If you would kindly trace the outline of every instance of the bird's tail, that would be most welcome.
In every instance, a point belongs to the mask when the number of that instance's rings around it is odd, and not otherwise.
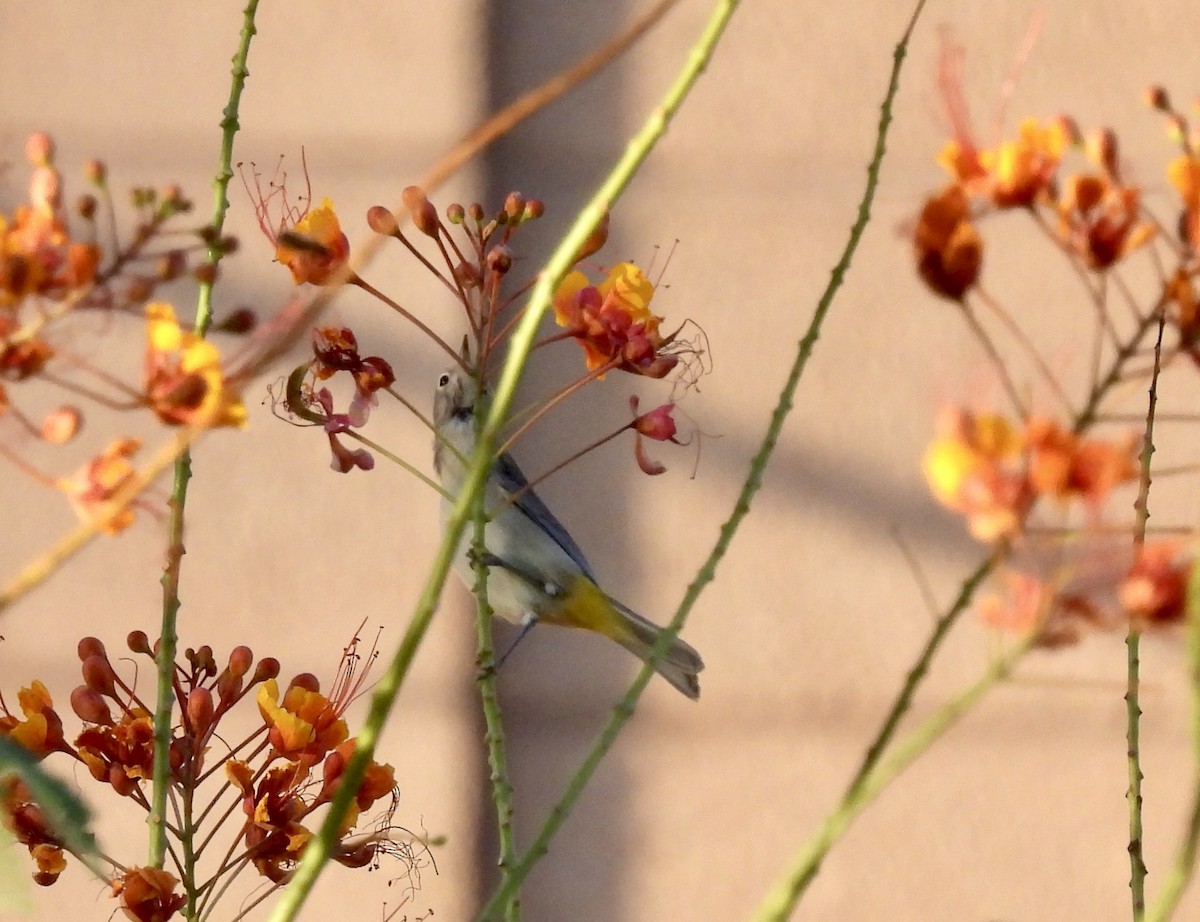
[[[681,639],[675,638],[655,666],[658,673],[682,693],[691,699],[698,699],[700,693],[698,675],[705,665],[697,651]],[[659,627],[617,601],[609,599],[622,618],[625,629],[615,638],[621,645],[644,661],[648,659],[664,629]]]

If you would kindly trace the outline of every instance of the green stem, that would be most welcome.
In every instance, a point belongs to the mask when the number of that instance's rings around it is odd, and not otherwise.
[[[147,822],[149,827],[149,864],[160,869],[165,859],[166,845],[165,811],[170,774],[169,752],[174,698],[173,684],[177,643],[177,618],[179,607],[179,585],[183,553],[184,512],[191,471],[191,450],[184,449],[176,460],[169,519],[167,560],[162,580],[163,594],[163,611],[159,645],[156,651],[157,691],[154,721],[154,757],[152,798]],[[246,63],[251,39],[255,33],[254,18],[258,0],[247,0],[238,50],[233,59],[230,101],[224,112],[219,170],[215,182],[216,195],[213,224],[218,238],[228,206],[226,191],[232,172],[232,145],[238,126],[237,114],[241,93],[247,76]],[[212,283],[200,285],[195,324],[196,334],[203,336],[211,323]],[[209,261],[214,267],[221,257],[221,247],[210,248]]]
[[[1127,652],[1127,679],[1126,696],[1128,777],[1129,837],[1128,849],[1131,869],[1130,887],[1133,919],[1141,921],[1145,912],[1145,881],[1147,870],[1144,858],[1143,809],[1142,781],[1144,777],[1140,763],[1140,644],[1141,625],[1132,617],[1126,638]],[[1148,405],[1139,479],[1139,492],[1135,505],[1136,519],[1134,541],[1136,550],[1140,551],[1144,544],[1149,513],[1148,500],[1151,481],[1151,462],[1154,451],[1153,434],[1157,401],[1157,391],[1162,355],[1162,342],[1167,313],[1161,308],[1158,313],[1157,335],[1154,353],[1154,363],[1148,394]]]
[[[634,709],[635,704],[654,673],[654,666],[678,633],[704,588],[710,583],[761,484],[763,473],[775,449],[784,421],[792,409],[794,394],[818,339],[822,324],[847,272],[862,235],[870,219],[870,211],[876,188],[902,62],[910,35],[925,2],[919,1],[901,42],[896,49],[890,82],[882,104],[875,145],[862,200],[845,246],[804,335],[761,444],[728,520],[723,524],[717,542],[687,590],[681,604],[660,637],[652,653],[608,721],[529,848],[515,868],[508,888],[501,886],[475,917],[478,922],[494,917],[511,893],[548,850],[549,843],[562,825]],[[736,4],[720,4],[698,48],[707,40],[714,45]]]
[[[506,741],[497,689],[497,678],[492,626],[493,611],[488,598],[488,567],[482,562],[487,550],[485,539],[487,515],[484,505],[485,490],[479,494],[472,510],[474,529],[472,546],[476,559],[473,591],[476,601],[477,661],[479,690],[485,723],[485,732],[493,800],[497,816],[498,864],[502,886],[507,883],[517,856],[514,827],[513,790],[507,768]],[[521,914],[519,894],[514,887],[512,896],[504,907],[505,922],[520,922]],[[486,408],[485,401],[475,401],[475,426],[482,427]],[[477,379],[478,394],[483,392],[482,381]]]
[[[961,717],[972,708],[997,684],[1008,677],[1016,663],[1028,650],[1036,636],[1032,632],[1024,641],[992,664],[980,679],[961,694],[944,705],[896,746],[892,755],[876,764],[864,774],[850,797],[844,799],[837,809],[828,816],[817,831],[797,853],[792,863],[752,916],[752,922],[783,922],[791,916],[808,883],[814,878],[824,857],[862,811],[905,769],[939,739]]]

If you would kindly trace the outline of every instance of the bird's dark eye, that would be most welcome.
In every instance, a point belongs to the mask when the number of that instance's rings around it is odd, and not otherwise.
[[[451,378],[450,373],[443,373],[440,377],[438,383],[438,387],[444,387],[450,382]]]

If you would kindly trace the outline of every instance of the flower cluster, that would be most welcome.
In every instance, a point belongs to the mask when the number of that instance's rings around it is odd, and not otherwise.
[[[631,263],[619,263],[598,286],[590,284],[582,272],[575,270],[568,274],[556,291],[554,301],[556,321],[578,341],[584,350],[588,369],[601,377],[606,370],[616,369],[653,378],[661,378],[672,372],[679,360],[678,356],[665,351],[675,339],[675,334],[663,337],[658,330],[663,318],[654,315],[648,308],[655,288],[639,267]]]
[[[1095,517],[1114,488],[1137,477],[1136,440],[1131,437],[1115,442],[1081,437],[1044,417],[1030,417],[1020,430],[1002,416],[955,408],[944,411],[939,422],[939,435],[928,448],[923,463],[925,476],[935,497],[946,506],[964,515],[972,535],[983,542],[1019,537],[1033,502],[1041,496],[1064,502],[1081,501]]]
[[[84,171],[92,189],[67,207],[64,179],[55,165],[54,144],[48,135],[35,134],[25,149],[32,168],[27,202],[0,216],[0,419],[10,430],[0,440],[0,454],[39,482],[63,491],[82,518],[99,520],[102,530],[114,534],[132,522],[132,513],[111,514],[106,504],[133,472],[130,461],[140,442],[127,436],[97,446],[97,452],[75,475],[47,475],[24,456],[21,443],[63,444],[72,441],[84,427],[86,402],[114,410],[149,411],[166,426],[243,426],[246,410],[222,369],[216,347],[194,333],[182,330],[170,305],[153,299],[161,286],[188,276],[211,281],[213,271],[205,256],[231,252],[237,243],[207,228],[184,230],[175,225],[192,206],[177,188],[132,190],[136,221],[129,242],[121,243],[105,165],[95,160]],[[80,328],[72,321],[83,311],[103,311],[119,320],[144,315],[147,346],[142,373],[99,365],[106,351],[98,347],[79,348]],[[25,407],[45,404],[47,390],[65,391],[71,401],[55,406],[39,420]],[[252,326],[252,316],[243,310],[221,327],[242,332]]]
[[[543,203],[512,191],[500,209],[489,213],[482,205],[451,203],[441,215],[422,189],[413,185],[403,192],[403,216],[379,205],[369,209],[365,219],[375,233],[397,240],[462,306],[468,331],[461,348],[454,348],[421,318],[348,267],[349,248],[328,198],[318,209],[309,210],[310,188],[292,205],[283,180],[263,186],[256,174],[253,195],[262,230],[275,246],[276,258],[290,269],[295,282],[326,285],[338,282],[361,289],[423,332],[450,361],[486,384],[492,359],[521,316],[520,299],[531,290],[533,278],[512,288],[507,279],[519,263],[514,238],[523,227],[543,216]],[[702,333],[694,343],[662,330],[663,318],[649,309],[656,287],[643,270],[632,263],[620,263],[594,285],[579,268],[569,272],[553,294],[555,317],[562,331],[539,340],[535,350],[570,339],[582,346],[586,369],[577,380],[529,411],[530,418],[515,434],[583,386],[617,370],[658,380],[682,369],[685,388],[704,371]],[[368,447],[349,448],[343,440],[348,437],[373,446],[360,432],[382,390],[413,411],[426,397],[411,400],[395,392],[392,365],[380,355],[362,356],[354,331],[343,327],[322,327],[313,331],[313,359],[288,378],[283,403],[290,417],[322,427],[329,440],[334,471],[372,470],[376,459]],[[676,442],[670,403],[595,442],[588,451],[628,428],[635,431],[634,457],[642,471],[659,474],[665,468],[645,455],[642,438]],[[608,239],[607,214],[576,254],[576,264],[593,256]],[[354,392],[346,411],[327,382],[343,372],[354,381]]]
[[[216,875],[186,895],[177,889],[189,878],[181,865],[174,874],[162,869],[126,866],[111,859],[113,892],[128,915],[135,920],[167,919],[188,900],[201,899],[249,864],[274,884],[285,880],[313,836],[305,822],[336,794],[355,746],[343,713],[362,689],[365,673],[358,671],[357,639],[346,652],[331,694],[322,694],[318,680],[310,674],[297,675],[280,695],[278,662],[270,657],[256,661],[248,647],[235,647],[222,666],[208,646],[188,651],[175,670],[176,721],[170,740],[170,781],[174,797],[192,806],[167,827],[171,835],[203,843],[196,858],[216,832],[206,821],[219,825],[232,815],[238,818],[234,836],[242,848],[231,848]],[[83,726],[69,741],[48,689],[38,680],[18,692],[16,712],[0,696],[0,737],[19,745],[40,762],[56,754],[75,761],[96,781],[146,810],[155,749],[151,708],[115,669],[101,641],[90,636],[77,645],[83,681],[70,695],[70,708]],[[69,844],[57,834],[25,784],[15,778],[0,785],[0,816],[34,860],[34,879],[42,885],[52,884],[65,868]],[[354,806],[341,829],[333,858],[349,867],[362,867],[397,849],[386,820],[365,833],[353,832],[361,814],[386,798],[389,817],[397,801],[392,767],[372,762],[356,790]],[[258,706],[258,726],[242,741],[227,741],[222,721],[246,699]],[[133,653],[153,659],[156,651],[143,632],[133,632],[126,643]]]
[[[925,201],[913,235],[917,274],[937,295],[957,302],[1004,384],[1018,419],[955,408],[943,412],[922,466],[937,501],[963,515],[973,537],[992,544],[997,556],[997,588],[980,605],[988,624],[1022,632],[1034,631],[1040,645],[1074,642],[1086,629],[1168,625],[1180,622],[1193,558],[1184,542],[1147,533],[1145,517],[1128,525],[1106,521],[1106,501],[1119,486],[1139,480],[1142,492],[1134,507],[1144,511],[1152,476],[1141,479],[1142,434],[1099,437],[1092,431],[1108,418],[1115,419],[1120,383],[1143,382],[1154,396],[1161,386],[1160,377],[1181,354],[1200,361],[1200,313],[1195,293],[1200,264],[1196,215],[1200,214],[1200,142],[1160,87],[1148,91],[1149,105],[1167,116],[1171,135],[1184,151],[1167,165],[1167,177],[1178,193],[1179,221],[1159,221],[1145,209],[1140,188],[1126,180],[1115,133],[1103,127],[1084,136],[1070,118],[1021,121],[1015,137],[985,149],[971,139],[955,49],[943,49],[941,88],[955,132],[938,157],[951,182]],[[1089,388],[1077,404],[1021,327],[1021,318],[1007,312],[979,283],[985,245],[976,224],[987,215],[1006,211],[1025,215],[1075,267],[1091,300],[1092,354]],[[1000,350],[972,308],[978,302],[1000,318],[1066,412],[1067,423],[1029,407]],[[1150,293],[1142,295],[1122,271],[1128,256],[1142,249],[1152,252]],[[1114,275],[1128,309],[1119,317],[1110,311],[1103,274]],[[1179,343],[1161,342],[1151,350],[1146,340],[1154,329],[1175,327]],[[1038,519],[1039,502],[1047,500],[1062,513],[1053,526]],[[1069,173],[1063,163],[1077,149],[1086,166]],[[1163,240],[1173,223],[1178,226],[1178,241]],[[1135,360],[1151,355],[1151,367]]]

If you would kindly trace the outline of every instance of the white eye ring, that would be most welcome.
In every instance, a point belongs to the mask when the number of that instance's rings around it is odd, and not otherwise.
[[[443,373],[440,377],[438,383],[438,387],[444,387],[450,382],[451,378],[450,373]]]

